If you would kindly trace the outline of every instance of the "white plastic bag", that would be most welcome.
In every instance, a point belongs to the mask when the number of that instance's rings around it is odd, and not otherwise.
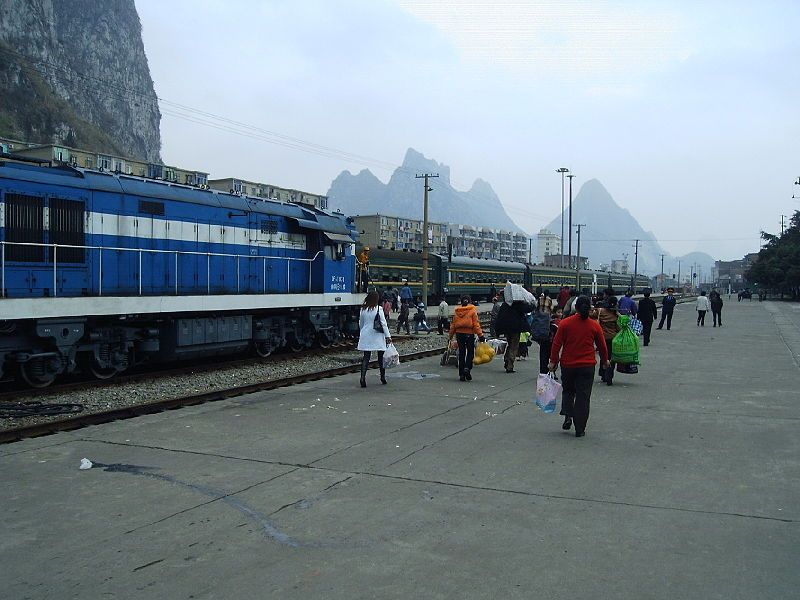
[[[390,369],[395,367],[400,364],[400,356],[394,344],[389,344],[383,356],[383,367],[386,369]]]
[[[508,281],[504,289],[504,300],[507,304],[511,304],[516,301],[520,301],[535,307],[537,306],[537,301],[534,295],[529,292],[521,285]]]
[[[537,380],[537,385],[535,402],[538,407],[546,413],[554,413],[556,408],[557,400],[562,388],[561,384],[553,378],[552,372],[545,374],[539,374]]]

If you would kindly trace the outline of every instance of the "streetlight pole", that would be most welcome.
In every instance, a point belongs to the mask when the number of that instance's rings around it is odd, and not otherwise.
[[[569,249],[569,265],[571,269],[572,265],[572,230],[573,226],[572,219],[572,180],[575,176],[574,174],[570,173],[567,177],[569,180],[569,241],[568,247]]]
[[[581,258],[581,252],[580,248],[581,244],[581,229],[587,225],[585,224],[576,224],[575,226],[577,229],[577,249],[576,266],[575,264],[576,272],[576,289],[580,294],[580,280]]]
[[[563,168],[563,167],[556,170],[556,172],[561,173],[562,177],[561,196],[561,226],[560,249],[560,265],[563,269],[564,265],[564,254],[563,250],[564,234],[564,181],[565,174],[570,170],[567,168]]]
[[[420,179],[424,179],[424,204],[423,227],[423,241],[422,264],[422,301],[427,307],[428,301],[428,266],[429,262],[428,221],[428,193],[433,190],[428,185],[429,178],[438,178],[439,174],[430,174],[426,173],[421,175],[416,175],[415,178]]]
[[[681,276],[681,261],[682,260],[678,259],[678,286],[681,287],[682,287]]]

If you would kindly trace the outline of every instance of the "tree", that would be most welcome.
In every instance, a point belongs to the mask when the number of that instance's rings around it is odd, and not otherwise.
[[[747,279],[769,289],[779,292],[782,296],[787,293],[794,299],[800,298],[800,211],[796,211],[790,220],[790,225],[780,236],[767,233],[762,231],[761,236],[766,243],[759,253],[756,261],[745,275]]]

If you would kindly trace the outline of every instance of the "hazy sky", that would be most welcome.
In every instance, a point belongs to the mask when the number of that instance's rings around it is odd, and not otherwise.
[[[800,79],[796,73],[800,49],[800,1],[607,1],[281,0],[136,0],[155,89],[161,99],[164,161],[211,172],[213,177],[236,176],[324,194],[339,171],[369,169],[385,182],[409,146],[450,166],[455,187],[466,190],[477,176],[490,181],[511,216],[523,229],[534,233],[560,212],[561,184],[555,169],[566,165],[576,173],[575,185],[594,177],[675,255],[699,249],[726,260],[758,249],[758,230],[779,231],[780,215],[799,209],[800,186],[792,185],[800,174]],[[202,116],[198,110],[230,120]]]

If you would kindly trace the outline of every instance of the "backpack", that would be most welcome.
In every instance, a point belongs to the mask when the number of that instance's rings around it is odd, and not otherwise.
[[[550,330],[551,318],[549,314],[544,312],[536,312],[532,314],[531,333],[533,340],[540,342],[549,340],[550,336]]]

